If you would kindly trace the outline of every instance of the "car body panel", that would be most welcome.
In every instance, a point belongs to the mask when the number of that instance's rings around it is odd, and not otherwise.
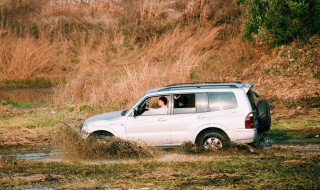
[[[89,134],[101,130],[109,132],[118,137],[130,140],[143,141],[152,146],[166,146],[179,145],[186,141],[190,141],[194,142],[201,131],[211,128],[222,130],[232,142],[245,142],[249,143],[254,142],[257,138],[257,132],[256,128],[250,129],[245,129],[245,117],[253,111],[246,94],[253,86],[252,84],[228,83],[222,83],[216,85],[202,86],[199,89],[193,86],[189,87],[166,87],[149,90],[130,108],[122,115],[120,111],[101,114],[88,119],[84,122],[85,130],[81,133]],[[230,92],[234,93],[237,103],[237,108],[224,110],[213,111],[209,111],[201,113],[191,113],[173,114],[173,94],[182,94],[209,93],[211,92]],[[170,96],[169,105],[169,114],[165,115],[141,116],[134,116],[134,110],[147,98],[161,95]]]
[[[179,145],[187,141],[191,141],[194,143],[195,139],[194,135],[193,135],[198,128],[204,128],[209,127],[209,112],[205,112],[207,113],[201,113],[181,114],[172,115],[171,120],[171,132],[172,144],[177,145]]]
[[[127,138],[128,140],[143,141],[149,145],[152,146],[166,146],[171,145],[170,128],[170,115],[149,115],[147,116],[146,116],[127,117],[126,126],[126,132]]]

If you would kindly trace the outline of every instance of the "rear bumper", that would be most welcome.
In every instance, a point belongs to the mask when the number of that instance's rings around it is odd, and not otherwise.
[[[228,135],[231,142],[245,143],[249,143],[256,142],[258,139],[258,134],[256,129],[243,129],[239,130],[234,130],[226,131],[227,135]]]

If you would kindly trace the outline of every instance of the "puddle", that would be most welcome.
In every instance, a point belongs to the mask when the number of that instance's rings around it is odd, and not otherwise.
[[[44,103],[48,103],[50,101],[53,91],[53,89],[51,88],[0,88],[0,101],[24,101],[29,102],[36,101]]]
[[[320,152],[320,144],[315,144],[301,145],[293,144],[295,145],[291,144],[276,144],[278,145],[273,145],[274,148],[286,150],[300,151],[309,152]]]
[[[0,158],[11,158],[23,160],[45,161],[59,161],[59,155],[62,153],[55,151],[51,151],[49,147],[20,147],[16,148],[13,148],[9,150],[0,150]]]
[[[45,161],[55,161],[60,162],[73,160],[72,157],[66,157],[67,153],[63,151],[61,152],[58,151],[49,146],[45,146],[41,147],[20,147],[0,148],[0,159],[12,158],[22,160]],[[304,139],[287,141],[279,143],[271,139],[267,139],[271,146],[263,148],[269,149],[294,151],[314,153],[320,153],[320,144],[318,139],[314,139],[308,140]],[[165,154],[153,159],[160,161],[194,161],[208,159],[213,159],[204,155],[196,155],[180,154],[170,149],[170,151],[165,151]],[[109,163],[113,163],[112,158],[111,160],[107,159]],[[118,162],[122,160],[114,160],[115,163],[120,163]],[[129,160],[125,159],[121,161],[127,162]]]

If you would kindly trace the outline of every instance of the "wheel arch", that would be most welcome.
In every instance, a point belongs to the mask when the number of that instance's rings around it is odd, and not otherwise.
[[[210,128],[206,128],[200,131],[196,137],[195,142],[196,145],[199,145],[199,142],[201,138],[201,136],[210,131],[211,132],[216,132],[220,133],[225,136],[228,140],[229,141],[230,141],[229,137],[222,129],[213,127],[208,127]]]
[[[89,134],[89,136],[96,135],[111,136],[116,136],[114,134],[109,131],[105,130],[96,130],[98,131],[94,131]]]

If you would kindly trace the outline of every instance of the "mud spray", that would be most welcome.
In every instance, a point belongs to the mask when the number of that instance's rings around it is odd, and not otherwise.
[[[83,139],[78,131],[77,127],[72,127],[65,125],[61,125],[54,133],[52,142],[53,148],[57,151],[61,152],[61,156],[70,159],[127,159],[135,158],[133,159],[147,158],[151,158],[158,153],[156,150],[135,142],[123,140],[119,138],[113,137],[109,137],[102,141],[98,141],[92,138]]]
[[[176,160],[176,157],[185,160],[194,159],[194,157],[203,159],[203,156],[220,156],[232,154],[258,153],[250,147],[243,145],[232,145],[228,150],[209,152],[198,147],[191,142],[184,142],[181,146],[167,150],[168,149],[151,148],[140,142],[129,141],[114,137],[109,137],[102,141],[91,138],[83,139],[81,136],[77,127],[72,127],[64,124],[57,129],[53,135],[52,140],[52,146],[55,151],[59,152],[60,157],[64,159],[71,160],[83,159],[84,160],[100,160],[108,159],[112,160],[119,159],[135,159],[152,158],[157,159],[163,157],[170,160]]]

